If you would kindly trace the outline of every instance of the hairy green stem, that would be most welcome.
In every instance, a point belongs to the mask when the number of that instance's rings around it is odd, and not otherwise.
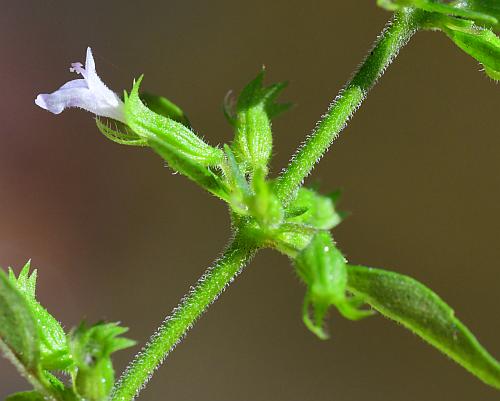
[[[361,103],[369,90],[383,73],[385,69],[418,28],[421,13],[413,10],[406,10],[396,14],[395,18],[382,33],[374,47],[352,79],[337,98],[313,133],[299,150],[278,180],[275,188],[278,196],[285,205],[291,200],[296,190],[342,129]],[[145,385],[155,370],[191,327],[196,320],[236,276],[253,255],[257,247],[249,244],[248,238],[236,236],[223,255],[200,279],[197,285],[182,301],[169,317],[167,317],[150,341],[128,366],[113,390],[111,397],[112,401],[131,401]]]
[[[114,388],[111,397],[111,401],[131,401],[145,385],[156,369],[184,336],[209,305],[215,301],[227,285],[232,282],[241,270],[248,262],[254,254],[256,249],[248,239],[237,235],[220,258],[215,263],[199,280],[195,288],[190,292],[164,321],[143,349],[129,365]]]
[[[383,74],[387,67],[397,55],[399,51],[409,40],[416,31],[424,14],[420,11],[412,9],[406,9],[395,14],[394,18],[380,35],[373,48],[359,68],[357,72],[333,102],[326,113],[313,132],[294,156],[289,165],[277,180],[275,188],[277,196],[286,206],[292,199],[297,189],[336,138],[347,122],[363,101],[369,91]]]

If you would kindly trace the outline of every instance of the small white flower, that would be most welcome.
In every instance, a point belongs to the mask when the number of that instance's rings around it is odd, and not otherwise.
[[[95,64],[91,49],[87,48],[85,67],[79,62],[71,64],[70,71],[82,75],[83,79],[76,79],[66,83],[53,93],[49,94],[39,94],[35,100],[37,105],[55,114],[61,113],[65,108],[74,107],[78,107],[93,113],[99,116],[108,117],[125,123],[124,108],[124,104],[119,97],[104,84],[96,73]]]

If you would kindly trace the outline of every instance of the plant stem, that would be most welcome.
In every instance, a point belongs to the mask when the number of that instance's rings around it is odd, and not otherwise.
[[[353,78],[339,95],[313,133],[299,150],[278,180],[275,187],[277,195],[285,205],[291,200],[295,191],[331,144],[351,116],[363,101],[367,93],[394,58],[418,28],[421,12],[409,9],[396,14],[393,21],[383,32],[370,53]],[[165,320],[144,348],[129,365],[113,389],[111,401],[131,401],[145,385],[155,370],[192,326],[196,320],[236,276],[251,258],[257,249],[248,239],[237,235],[222,256],[199,280],[196,287],[182,300],[180,305]]]
[[[155,370],[163,361],[184,336],[207,307],[216,300],[225,287],[230,284],[255,253],[256,248],[249,239],[236,235],[221,257],[205,273],[199,280],[195,288],[190,292],[164,321],[143,349],[128,366],[120,379],[116,384],[111,395],[111,401],[131,401],[145,385]]]
[[[399,51],[409,40],[416,31],[424,14],[420,11],[412,9],[406,9],[395,14],[394,18],[380,35],[373,48],[359,68],[357,72],[335,99],[324,116],[313,132],[293,157],[289,165],[277,180],[275,188],[277,196],[286,205],[292,200],[297,189],[336,138],[347,122],[363,101],[369,91],[383,74],[387,67],[397,55]]]

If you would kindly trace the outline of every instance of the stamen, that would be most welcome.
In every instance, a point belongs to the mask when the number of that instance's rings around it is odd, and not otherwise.
[[[78,74],[80,74],[85,78],[87,78],[87,74],[85,69],[83,68],[83,64],[79,62],[75,62],[77,63],[72,63],[70,68],[70,72],[74,72]]]

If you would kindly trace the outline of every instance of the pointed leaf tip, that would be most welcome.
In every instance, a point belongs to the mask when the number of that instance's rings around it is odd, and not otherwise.
[[[354,293],[363,297],[366,302],[383,315],[401,324],[438,349],[487,384],[500,389],[500,363],[492,357],[463,323],[455,317],[454,311],[436,294],[419,282],[407,276],[389,271],[361,266],[348,266],[348,289]]]

